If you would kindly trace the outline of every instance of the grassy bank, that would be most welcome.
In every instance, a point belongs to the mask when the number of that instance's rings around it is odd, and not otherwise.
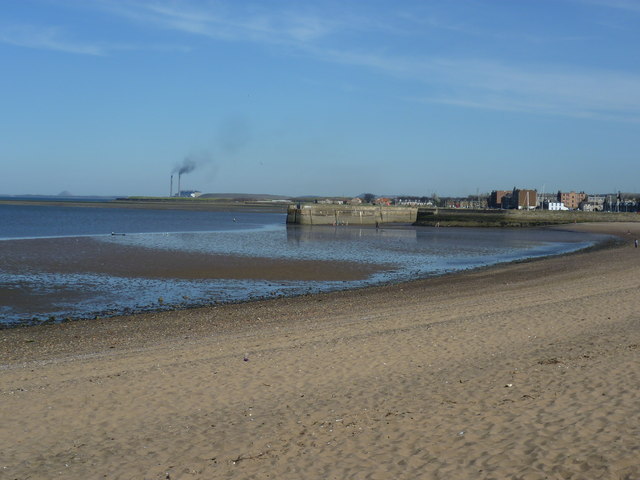
[[[450,227],[454,226],[473,227],[530,227],[574,223],[597,222],[640,222],[640,215],[635,213],[597,212],[565,211],[531,210],[478,210],[456,209],[419,209],[416,224],[420,226],[435,226]]]

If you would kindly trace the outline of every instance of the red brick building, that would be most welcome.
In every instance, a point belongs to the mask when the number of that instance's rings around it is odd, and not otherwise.
[[[572,191],[570,192],[562,192],[558,191],[557,200],[563,203],[567,208],[572,209],[578,209],[581,202],[588,199],[588,195],[583,192],[577,193]]]
[[[537,190],[514,190],[512,200],[512,208],[521,209],[533,209],[537,207]]]
[[[537,207],[537,190],[515,189],[515,188],[511,191],[493,191],[489,198],[489,208],[515,209],[532,209]]]
[[[496,191],[492,191],[489,198],[488,202],[490,208],[509,208],[511,191],[505,191],[500,190]],[[505,198],[507,198],[507,201],[505,205],[502,204],[505,203]]]

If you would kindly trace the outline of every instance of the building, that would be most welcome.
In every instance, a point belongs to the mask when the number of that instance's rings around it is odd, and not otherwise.
[[[431,198],[425,196],[421,197],[413,196],[403,196],[395,198],[395,204],[403,206],[433,206],[434,204]]]
[[[492,191],[492,192],[489,198],[489,208],[515,209],[535,209],[537,206],[537,190],[519,189],[514,188],[512,191]]]
[[[182,190],[175,196],[179,197],[196,198],[201,196],[203,194],[199,191],[189,190]]]
[[[597,209],[597,206],[592,203],[589,203],[588,201],[584,201],[580,203],[579,210],[586,212],[601,211]]]
[[[390,206],[392,203],[392,199],[383,197],[377,197],[373,202],[374,205]]]
[[[588,195],[586,199],[582,201],[579,205],[579,209],[583,211],[603,211],[606,200],[605,196],[601,195]]]
[[[448,208],[467,209],[487,209],[487,198],[469,197],[465,197],[463,198],[447,198],[443,199],[444,207]]]
[[[555,193],[551,193],[545,192],[547,193],[538,193],[538,203],[540,207],[540,208],[544,209],[548,208],[545,205],[552,202],[555,203],[557,202],[557,192]]]
[[[514,189],[511,202],[511,208],[518,209],[535,209],[538,203],[537,200],[537,190],[526,190]]]
[[[505,197],[509,196],[513,192],[509,191],[496,190],[498,191],[492,191],[489,197],[488,204],[489,202],[489,208],[510,208],[506,205],[510,204],[510,200],[507,201],[505,205],[503,205]]]
[[[569,192],[563,192],[559,191],[557,195],[557,201],[562,203],[569,209],[573,210],[578,209],[580,205],[583,201],[587,200],[588,196],[583,192],[577,193],[573,191]]]
[[[563,211],[570,210],[561,202],[549,202],[545,201],[543,204],[543,208],[548,210],[555,211]]]

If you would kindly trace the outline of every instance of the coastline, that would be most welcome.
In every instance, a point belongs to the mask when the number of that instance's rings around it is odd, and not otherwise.
[[[362,246],[352,251],[369,252],[377,247],[375,242],[368,244],[361,239],[380,239],[386,249],[390,238],[407,238],[410,244],[420,233],[414,229],[393,226],[380,229],[335,229],[331,227],[306,228],[288,227],[286,231],[286,248],[276,242],[274,250],[257,248],[258,256],[245,256],[231,246],[208,252],[210,242],[221,243],[218,239],[202,237],[195,249],[183,249],[182,238],[151,233],[148,243],[140,240],[141,236],[133,234],[130,241],[119,240],[120,236],[77,236],[11,239],[3,240],[0,255],[3,273],[0,284],[0,310],[4,309],[4,318],[0,320],[0,329],[134,314],[146,312],[181,310],[204,306],[331,291],[402,282],[490,264],[508,262],[518,258],[538,257],[561,254],[563,250],[575,249],[600,239],[580,239],[580,235],[554,234],[551,229],[516,234],[514,228],[499,234],[497,229],[487,238],[484,231],[467,230],[467,245],[479,255],[468,254],[464,262],[447,261],[447,251],[429,247],[415,258],[380,254],[373,255],[348,253],[345,258],[328,251],[316,257],[291,252],[290,243],[298,251],[304,250],[307,242],[320,242],[342,238],[351,241],[355,234]],[[539,247],[489,255],[481,246],[516,244],[523,238],[530,242],[540,241]],[[426,233],[434,245],[458,241],[458,234],[450,229],[431,229]],[[264,243],[256,238],[242,250]]]
[[[0,375],[2,388],[0,449],[4,457],[0,470],[8,478],[168,478],[262,478],[269,472],[273,478],[365,478],[532,478],[637,478],[640,474],[640,430],[637,401],[640,379],[637,368],[640,334],[638,298],[640,253],[631,242],[640,235],[639,224],[588,224],[561,227],[620,236],[625,242],[620,246],[496,266],[393,285],[313,295],[0,331]]]
[[[4,275],[24,275],[28,281],[16,281],[0,285],[0,306],[10,306],[18,320],[11,321],[12,317],[6,316],[0,323],[0,329],[33,326],[46,323],[56,323],[100,317],[109,317],[153,311],[179,311],[207,304],[239,303],[221,294],[215,297],[194,296],[188,282],[215,278],[219,282],[261,282],[252,290],[264,298],[282,295],[290,285],[308,282],[331,282],[339,284],[366,280],[371,274],[393,268],[389,265],[343,261],[299,259],[286,259],[165,250],[104,242],[91,237],[61,237],[21,240],[3,240],[0,258]],[[43,288],[42,282],[33,280],[48,275],[62,275],[84,278],[86,282],[100,280],[91,288],[75,284],[59,284],[54,287]],[[130,282],[140,293],[123,307],[104,299],[117,296],[116,287],[122,296],[128,293],[121,285]],[[68,314],[60,314],[56,308],[64,312],[64,305],[73,305],[67,309]],[[235,294],[243,296],[241,287],[235,287]],[[115,279],[106,287],[100,285],[107,283],[104,278]],[[87,305],[83,310],[76,306],[81,303]],[[167,280],[164,288],[156,286]],[[121,295],[118,300],[124,303]]]

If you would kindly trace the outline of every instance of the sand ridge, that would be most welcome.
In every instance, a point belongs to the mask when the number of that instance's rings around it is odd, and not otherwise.
[[[0,331],[0,478],[131,479],[237,478],[462,479],[635,479],[640,478],[639,356],[640,352],[640,251],[632,245],[640,230],[635,224],[571,226],[621,235],[624,243],[620,247],[496,267],[399,285],[262,302]]]

